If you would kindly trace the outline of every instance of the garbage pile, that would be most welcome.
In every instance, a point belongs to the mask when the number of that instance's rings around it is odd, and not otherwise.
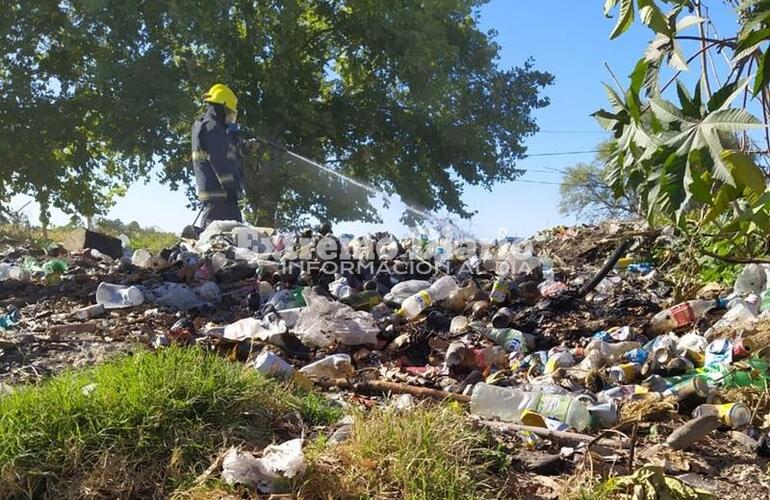
[[[109,255],[95,247],[44,255],[15,247],[4,253],[0,271],[0,381],[6,386],[37,379],[60,368],[45,364],[67,350],[81,362],[95,362],[107,352],[130,350],[139,344],[158,350],[173,344],[198,345],[242,361],[265,375],[337,394],[410,395],[398,403],[408,405],[411,397],[468,403],[469,425],[483,426],[516,451],[518,468],[535,476],[573,474],[588,459],[605,465],[615,473],[628,472],[621,483],[660,480],[692,495],[728,492],[720,474],[763,474],[770,452],[770,396],[770,265],[748,264],[731,290],[709,283],[691,300],[675,304],[665,270],[656,267],[652,249],[669,246],[674,234],[628,222],[549,230],[522,241],[475,242],[415,235],[400,239],[388,234],[335,236],[328,230],[282,233],[232,222],[215,222],[195,241],[185,241],[156,255],[142,249]],[[225,479],[273,492],[263,460],[234,449],[228,455]],[[294,462],[285,469],[300,474],[303,466]],[[295,462],[302,445],[291,442]],[[72,367],[71,357],[60,363]]]

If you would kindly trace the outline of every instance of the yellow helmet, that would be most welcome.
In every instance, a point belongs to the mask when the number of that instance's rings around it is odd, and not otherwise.
[[[223,84],[218,83],[212,86],[209,90],[203,97],[204,101],[210,103],[222,104],[223,105],[232,111],[237,111],[237,104],[238,100],[234,92],[230,88]]]

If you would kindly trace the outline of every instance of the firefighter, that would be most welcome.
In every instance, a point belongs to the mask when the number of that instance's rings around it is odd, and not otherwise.
[[[233,91],[224,84],[214,84],[203,98],[206,105],[205,113],[192,124],[192,162],[197,185],[197,194],[203,208],[201,218],[203,227],[216,220],[231,220],[242,222],[242,216],[238,203],[243,191],[243,177],[240,144],[237,135],[237,98]]]

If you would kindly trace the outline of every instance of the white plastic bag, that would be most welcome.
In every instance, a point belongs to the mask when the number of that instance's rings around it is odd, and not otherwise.
[[[256,458],[250,453],[231,448],[223,459],[222,466],[222,479],[230,485],[240,484],[256,489],[262,493],[273,493],[280,489],[282,480],[292,478],[304,472],[307,466],[306,460],[302,451],[303,439],[294,439],[278,445],[271,445],[264,449],[262,458]]]
[[[287,332],[287,327],[285,321],[273,313],[262,319],[258,319],[251,317],[242,319],[226,326],[225,325],[223,337],[230,340],[239,341],[247,339],[255,339],[271,343],[275,345],[280,345],[280,337]]]
[[[765,266],[754,263],[750,263],[745,266],[737,278],[734,287],[734,293],[738,295],[743,296],[753,293],[759,294],[765,288],[767,279]]]
[[[329,347],[335,342],[345,345],[372,345],[376,343],[379,330],[372,317],[369,313],[362,311],[356,311],[347,305],[337,302],[333,302],[313,292],[311,288],[307,288],[302,292],[307,306],[299,312],[298,318],[293,331],[304,343],[317,347]]]
[[[400,305],[405,299],[429,287],[431,283],[425,280],[407,280],[394,285],[388,293],[384,296],[384,300],[395,303]]]

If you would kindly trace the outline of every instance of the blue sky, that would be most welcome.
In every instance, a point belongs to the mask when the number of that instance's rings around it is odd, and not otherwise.
[[[610,41],[608,36],[614,24],[614,19],[606,19],[602,12],[602,2],[598,0],[493,0],[481,10],[481,25],[484,30],[495,29],[498,33],[496,40],[501,47],[500,66],[507,67],[520,65],[529,57],[534,58],[536,69],[550,71],[556,78],[555,84],[546,89],[551,105],[534,113],[542,132],[526,140],[529,154],[591,150],[606,136],[589,114],[607,105],[601,82],[612,80],[603,63],[608,63],[624,85],[628,75],[651,37],[651,33],[638,24],[618,39]],[[501,234],[524,236],[549,226],[576,223],[574,217],[563,217],[558,212],[560,174],[543,170],[560,169],[579,161],[591,161],[592,154],[526,158],[516,165],[523,169],[534,169],[516,181],[495,186],[491,192],[475,187],[467,187],[464,199],[470,209],[478,213],[469,221],[461,221],[460,227],[482,238],[492,238]],[[126,197],[118,201],[108,216],[177,232],[196,217],[187,207],[182,191],[172,192],[169,187],[153,182],[131,186]],[[336,232],[360,233],[385,229],[401,234],[406,230],[398,220],[404,205],[394,199],[391,208],[382,212],[383,224],[342,223],[335,227]],[[709,2],[716,11],[711,13],[718,26],[724,21],[724,30],[735,30],[728,23],[731,16],[721,1]],[[31,205],[25,211],[34,221],[37,216],[36,206]],[[62,214],[54,214],[54,223],[64,223],[68,219]],[[12,206],[19,207],[27,200],[16,196]],[[699,71],[698,63],[692,63],[691,74]],[[685,47],[685,54],[694,53],[689,47]],[[578,133],[554,133],[569,130]]]

